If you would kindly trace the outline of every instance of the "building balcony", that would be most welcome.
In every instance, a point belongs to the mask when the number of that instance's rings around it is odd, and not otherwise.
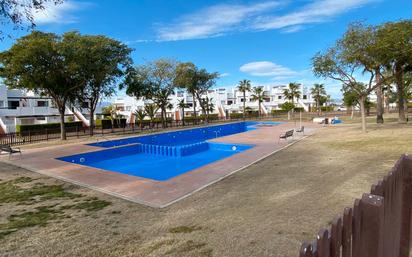
[[[59,111],[55,108],[47,107],[18,107],[15,109],[0,109],[0,116],[13,116],[17,117],[22,116],[42,116],[59,115]]]

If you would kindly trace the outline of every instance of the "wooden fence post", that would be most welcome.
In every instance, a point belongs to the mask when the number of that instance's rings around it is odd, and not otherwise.
[[[360,209],[360,241],[358,245],[358,254],[353,257],[383,257],[384,231],[384,197],[368,194],[364,194],[361,199],[359,207]]]
[[[401,168],[402,180],[403,193],[402,198],[402,211],[401,218],[402,216],[401,225],[400,246],[400,250],[399,257],[408,257],[410,248],[411,233],[412,195],[412,156],[403,156]]]
[[[352,208],[345,208],[343,218],[342,240],[342,257],[352,257],[351,251],[352,245]]]
[[[317,238],[317,257],[330,257],[330,242],[329,231],[325,229],[321,229],[318,233]]]
[[[331,228],[331,252],[330,256],[333,257],[340,257],[340,248],[342,244],[342,218],[340,217],[338,217],[333,220]]]
[[[314,257],[312,249],[312,245],[308,243],[303,243],[300,250],[300,254],[299,257]]]

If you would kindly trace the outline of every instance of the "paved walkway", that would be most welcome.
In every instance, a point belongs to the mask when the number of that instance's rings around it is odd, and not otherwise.
[[[247,144],[252,144],[256,146],[248,150],[191,171],[165,181],[158,181],[79,165],[57,160],[54,158],[81,153],[102,150],[102,148],[79,144],[71,144],[26,150],[21,158],[16,156],[11,161],[6,157],[0,157],[1,161],[7,162],[45,175],[50,176],[106,193],[132,201],[153,207],[165,207],[198,191],[246,167],[296,141],[301,139],[304,135],[296,135],[293,139],[278,141],[279,134],[294,127],[294,123],[286,123],[276,126],[263,126],[255,130],[210,140],[216,142]],[[305,135],[311,134],[320,125],[305,123]]]

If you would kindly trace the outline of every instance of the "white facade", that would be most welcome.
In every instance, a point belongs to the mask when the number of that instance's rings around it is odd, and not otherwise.
[[[25,124],[39,124],[60,122],[60,118],[58,110],[54,105],[52,99],[50,98],[37,95],[32,92],[26,92],[22,90],[10,89],[3,85],[0,85],[0,134],[5,133],[10,133],[15,132],[16,125]],[[88,121],[84,116],[81,111],[77,110],[77,108],[70,107],[66,107],[66,121],[71,117],[75,120],[82,120],[86,126]]]
[[[214,113],[219,115],[223,119],[231,113],[243,112],[243,93],[238,91],[236,87],[231,88],[219,87],[208,91],[207,95],[214,105],[215,108]],[[268,114],[273,110],[280,109],[280,105],[288,101],[283,95],[283,91],[288,85],[267,85],[262,88],[264,88],[264,101],[262,104],[262,112]],[[133,113],[138,109],[144,107],[145,103],[142,99],[137,100],[135,97],[123,96],[116,99],[114,104],[117,108],[119,114],[127,117],[128,122],[132,121]],[[173,109],[168,110],[167,116],[179,120],[181,116],[181,111],[178,107],[178,102],[184,98],[189,107],[185,111],[185,116],[191,116],[193,113],[193,97],[183,90],[177,89],[174,95],[171,96],[170,101],[173,105]],[[315,103],[308,88],[304,86],[300,86],[301,98],[295,100],[296,107],[303,107],[307,112]],[[251,108],[254,110],[258,110],[258,102],[252,100],[252,92],[246,92],[246,106]],[[197,112],[201,113],[201,109],[199,104],[197,101]]]

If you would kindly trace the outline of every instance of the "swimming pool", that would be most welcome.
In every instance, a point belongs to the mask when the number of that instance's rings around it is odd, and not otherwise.
[[[281,123],[277,122],[240,122],[228,124],[218,125],[150,135],[94,143],[88,145],[105,148],[103,150],[57,158],[59,160],[81,165],[97,168],[160,181],[164,181],[211,163],[231,156],[247,150],[253,147],[253,145],[208,142],[208,140],[216,138],[254,130],[259,126],[263,125],[268,126],[275,126]]]

